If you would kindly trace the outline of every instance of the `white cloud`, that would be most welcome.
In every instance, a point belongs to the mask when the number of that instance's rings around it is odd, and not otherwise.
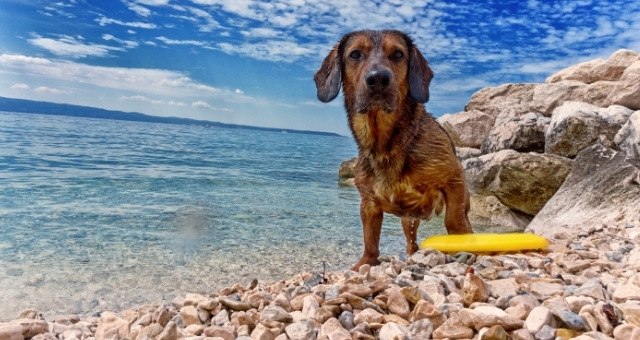
[[[10,87],[11,89],[22,90],[29,90],[30,88],[30,86],[26,84],[22,83],[19,83],[15,84]]]
[[[130,96],[121,96],[118,100],[125,101],[133,101],[153,104],[156,105],[168,105],[182,107],[186,107],[187,105],[186,103],[179,101],[174,101],[172,100],[168,101],[156,99],[152,99],[145,96],[139,95],[134,95]]]
[[[167,45],[188,45],[197,46],[210,49],[212,48],[206,43],[201,41],[191,40],[175,40],[167,38],[163,36],[156,37],[156,39]]]
[[[45,49],[57,55],[78,58],[90,56],[105,56],[111,51],[122,51],[123,48],[99,44],[85,43],[76,39],[76,38],[68,36],[63,36],[57,39],[55,39],[40,37],[33,38],[28,40],[32,45]]]
[[[126,40],[117,38],[110,34],[103,34],[101,39],[108,41],[114,41],[123,45],[127,48],[134,48],[138,46],[139,44],[138,42],[130,40]]]
[[[120,20],[104,17],[106,16],[102,16],[95,21],[101,26],[105,26],[111,24],[121,25],[124,26],[136,28],[150,29],[154,29],[158,26],[152,23],[138,22],[125,22]]]
[[[127,7],[132,11],[139,15],[139,16],[146,17],[150,16],[152,14],[151,10],[137,3],[133,2],[126,2]]]
[[[229,109],[223,108],[219,108],[211,106],[211,105],[204,101],[196,101],[192,103],[192,107],[200,109],[204,109],[218,111],[228,112],[232,112],[234,111]]]
[[[313,55],[318,51],[313,49],[309,46],[305,46],[292,41],[281,41],[274,40],[255,43],[244,43],[239,45],[235,45],[228,43],[222,43],[218,44],[218,48],[228,54],[237,54],[247,56],[255,59],[262,60],[285,62],[291,63],[305,56]]]
[[[234,93],[235,92],[237,94],[245,94],[243,93],[245,92],[240,89],[235,89]]]
[[[34,92],[40,93],[53,94],[57,95],[60,94],[68,94],[72,92],[66,90],[62,90],[45,86],[41,86],[34,89]]]

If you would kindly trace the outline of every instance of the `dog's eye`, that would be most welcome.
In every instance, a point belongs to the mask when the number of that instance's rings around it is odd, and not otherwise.
[[[395,60],[401,59],[404,55],[402,51],[398,50],[397,50],[392,54],[391,58]]]
[[[355,50],[350,53],[349,57],[356,60],[361,58],[362,57],[362,53],[358,50]]]

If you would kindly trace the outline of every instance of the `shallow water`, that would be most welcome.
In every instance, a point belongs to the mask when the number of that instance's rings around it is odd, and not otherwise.
[[[362,247],[357,191],[337,186],[337,169],[340,162],[356,154],[351,138],[237,129],[143,123],[70,117],[0,112],[0,320],[10,319],[25,308],[35,308],[48,315],[68,313],[88,314],[166,300],[187,292],[209,292],[237,282],[246,284],[253,279],[275,281],[303,271],[321,272],[324,261],[329,270],[349,268],[358,258]],[[381,243],[383,254],[400,255],[404,252],[404,238],[397,218],[387,215]],[[442,232],[442,221],[436,220],[423,224],[419,237]]]

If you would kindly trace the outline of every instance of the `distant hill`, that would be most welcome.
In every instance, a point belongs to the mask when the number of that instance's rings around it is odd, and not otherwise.
[[[62,104],[29,100],[0,97],[0,111],[27,113],[36,113],[40,114],[69,116],[119,120],[170,124],[187,125],[212,126],[229,128],[248,129],[267,131],[310,134],[316,135],[337,136],[341,136],[335,133],[314,131],[261,127],[222,123],[212,121],[173,117],[163,117],[150,115],[134,112],[127,112],[108,110],[99,108],[67,104]]]

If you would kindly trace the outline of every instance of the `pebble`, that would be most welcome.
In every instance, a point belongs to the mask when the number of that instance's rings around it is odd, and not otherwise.
[[[608,339],[640,339],[640,227],[612,227],[596,229],[575,239],[567,236],[552,242],[548,252],[499,255],[445,254],[431,250],[420,250],[404,261],[388,256],[379,258],[383,262],[376,266],[364,266],[357,272],[303,273],[289,279],[272,283],[251,284],[248,289],[238,284],[205,294],[188,294],[154,305],[150,304],[117,313],[106,311],[95,317],[72,315],[46,319],[35,309],[27,309],[8,322],[0,323],[0,340],[31,338],[35,340],[105,338],[155,338],[163,340],[187,339],[206,336],[221,339],[339,339],[394,339],[471,338],[479,340]]]

